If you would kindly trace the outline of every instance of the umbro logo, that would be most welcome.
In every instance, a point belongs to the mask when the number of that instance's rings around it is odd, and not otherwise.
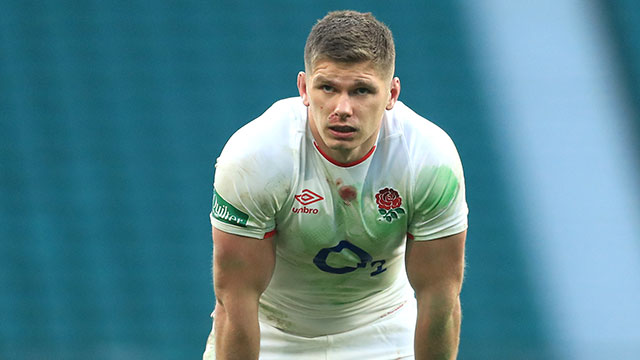
[[[297,195],[295,195],[295,199],[304,206],[309,205],[316,202],[324,199],[323,197],[307,189],[304,189],[301,194]]]
[[[318,209],[311,209],[306,207],[306,206],[322,200],[324,200],[324,198],[310,190],[304,189],[301,194],[295,196],[296,201],[297,201],[304,206],[300,208],[292,207],[292,212],[297,213],[314,214],[318,214]]]

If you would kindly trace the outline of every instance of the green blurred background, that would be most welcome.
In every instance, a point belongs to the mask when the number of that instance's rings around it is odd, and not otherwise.
[[[446,130],[456,142],[465,167],[471,227],[468,238],[468,268],[462,298],[464,313],[460,359],[546,359],[563,358],[554,339],[553,322],[536,287],[536,269],[531,267],[525,244],[530,240],[518,222],[520,204],[511,198],[508,156],[500,144],[490,101],[501,95],[487,90],[482,72],[482,43],[472,29],[474,14],[463,1],[427,1],[404,3],[373,1],[199,1],[4,0],[0,2],[0,359],[200,359],[211,324],[209,316],[214,304],[211,270],[210,212],[214,163],[227,138],[239,127],[259,115],[276,99],[297,95],[296,74],[303,69],[303,45],[312,24],[330,10],[347,8],[372,12],[394,31],[397,49],[397,74],[402,80],[401,100]],[[604,30],[618,85],[632,121],[624,123],[637,140],[640,88],[640,5],[630,0],[592,1]]]

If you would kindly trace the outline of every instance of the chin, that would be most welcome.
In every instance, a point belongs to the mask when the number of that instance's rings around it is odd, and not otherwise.
[[[332,140],[328,145],[329,148],[333,150],[338,150],[342,151],[354,149],[355,147],[350,140]]]

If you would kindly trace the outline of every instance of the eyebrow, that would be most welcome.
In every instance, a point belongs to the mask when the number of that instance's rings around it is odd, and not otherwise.
[[[362,80],[357,80],[354,84],[355,87],[364,87],[376,89],[377,87],[375,84],[375,83]]]
[[[318,82],[329,83],[333,83],[332,81],[328,79],[321,75],[319,75],[315,77],[315,81]]]
[[[374,89],[378,89],[375,83],[364,80],[357,80],[351,85],[354,87],[365,87]],[[332,85],[336,84],[331,80],[321,75],[317,75],[315,79],[316,82],[324,83]]]

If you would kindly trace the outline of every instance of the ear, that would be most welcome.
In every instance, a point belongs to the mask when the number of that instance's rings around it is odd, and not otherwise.
[[[391,81],[390,92],[390,94],[388,102],[385,108],[387,110],[391,110],[394,106],[399,96],[401,88],[400,83],[400,81],[398,77],[394,77]]]
[[[307,90],[306,77],[306,73],[302,71],[298,73],[297,81],[297,85],[299,92],[299,94],[303,101],[303,104],[308,107],[309,105],[309,98]]]

